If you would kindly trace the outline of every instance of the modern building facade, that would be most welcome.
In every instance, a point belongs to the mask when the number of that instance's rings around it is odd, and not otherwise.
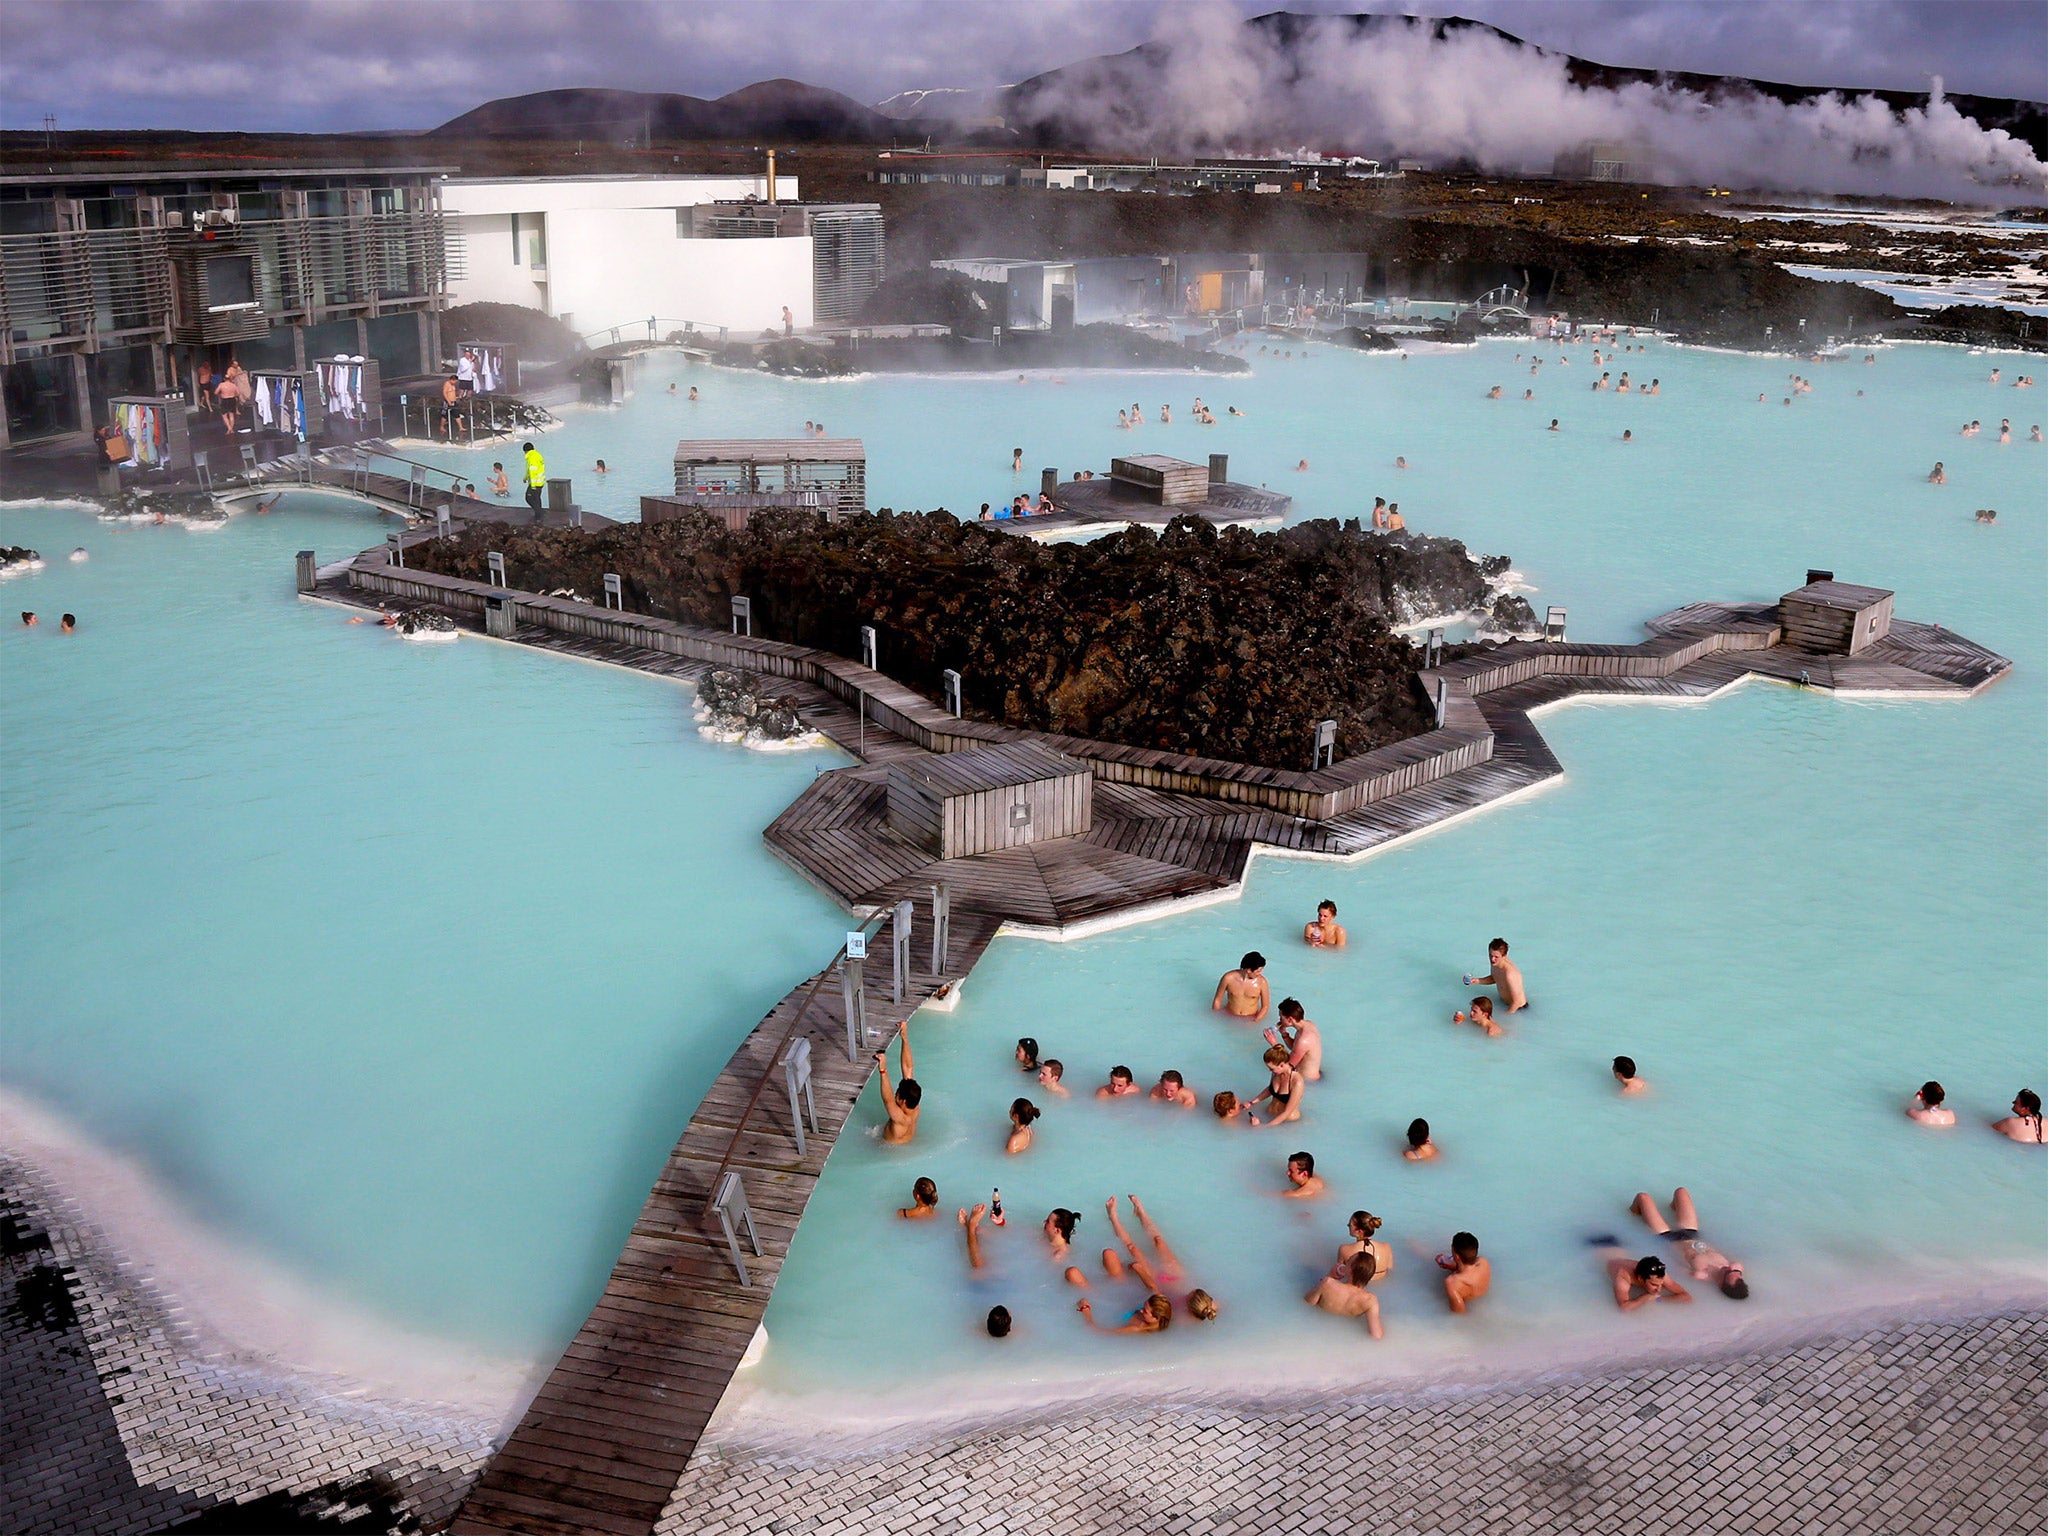
[[[449,178],[440,187],[452,241],[463,253],[463,277],[451,286],[451,303],[502,302],[538,309],[597,341],[613,326],[644,336],[647,319],[747,330],[779,327],[785,305],[799,328],[812,323],[812,243],[803,237],[741,248],[701,237],[692,215],[701,205],[725,202],[749,206],[798,192],[793,177],[686,175],[535,178]]]
[[[314,359],[336,356],[374,357],[391,378],[433,368],[439,355],[438,321],[452,268],[435,184],[444,168],[279,167],[234,170],[135,167],[0,177],[0,372],[4,372],[5,416],[0,445],[87,438],[117,395],[192,395],[192,379],[200,363],[222,372],[231,357],[249,368],[306,369]]]
[[[769,202],[700,204],[693,212],[693,226],[699,239],[803,239],[810,242],[813,254],[811,304],[815,324],[822,326],[842,326],[856,323],[867,298],[883,281],[886,252],[882,214],[878,204]]]

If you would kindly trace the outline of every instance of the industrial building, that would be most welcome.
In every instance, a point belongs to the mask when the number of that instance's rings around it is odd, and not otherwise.
[[[248,369],[307,370],[323,358],[369,358],[389,377],[419,373],[439,356],[438,316],[450,276],[460,277],[459,258],[447,249],[436,184],[445,167],[251,167],[232,171],[126,166],[0,177],[0,369],[4,369],[5,414],[0,446],[87,439],[117,397],[187,396],[201,364],[219,373],[232,356]]]

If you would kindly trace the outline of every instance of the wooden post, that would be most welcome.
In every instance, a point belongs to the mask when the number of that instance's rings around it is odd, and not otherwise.
[[[296,574],[297,590],[301,593],[310,593],[315,589],[316,579],[315,552],[311,550],[301,550],[296,553]]]
[[[1059,470],[1055,467],[1048,467],[1041,470],[1041,494],[1049,499],[1053,497],[1059,488]]]
[[[1447,719],[1449,692],[1448,680],[1439,676],[1436,684],[1435,705],[1435,720],[1437,728],[1444,728]]]
[[[935,976],[945,976],[949,956],[950,924],[950,887],[942,884],[930,887],[933,919],[931,972]]]
[[[1212,486],[1227,482],[1228,474],[1228,456],[1224,454],[1210,454],[1208,461],[1208,481]]]
[[[489,597],[485,599],[484,624],[486,634],[493,637],[507,639],[515,638],[518,619],[518,604],[509,597]]]
[[[914,916],[914,903],[907,899],[898,903],[894,909],[892,929],[892,1001],[899,1006],[904,1002],[909,987],[911,967],[910,949]]]
[[[853,935],[849,934],[849,952],[842,966],[842,993],[846,1026],[846,1048],[849,1061],[859,1063],[865,1050],[864,966],[865,935],[860,935],[862,954],[851,953]]]
[[[547,509],[551,512],[569,512],[571,505],[571,481],[567,478],[548,478],[547,483]]]

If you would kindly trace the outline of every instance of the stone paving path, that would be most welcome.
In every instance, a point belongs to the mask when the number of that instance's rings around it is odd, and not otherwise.
[[[2041,1530],[2048,1484],[2048,1313],[2031,1311],[1881,1329],[1624,1375],[1350,1398],[1292,1409],[1228,1407],[1219,1402],[1074,1409],[980,1431],[963,1427],[925,1446],[882,1453],[769,1454],[707,1440],[657,1528],[677,1536],[854,1536],[961,1536],[1027,1532],[1042,1536],[1184,1536],[1266,1532],[1297,1536],[1507,1536],[1797,1533],[1801,1536],[1984,1536]]]

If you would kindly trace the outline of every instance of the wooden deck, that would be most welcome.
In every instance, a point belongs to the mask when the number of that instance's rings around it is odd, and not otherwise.
[[[1234,893],[1258,847],[1326,857],[1353,857],[1562,775],[1531,714],[1573,696],[1705,698],[1753,675],[1832,689],[1949,697],[1977,692],[2010,670],[2006,659],[1937,627],[1894,620],[1890,636],[1855,657],[1819,655],[1782,644],[1774,605],[1694,604],[1650,622],[1651,639],[1637,646],[1509,644],[1442,668],[1461,726],[1417,739],[1416,754],[1443,756],[1449,771],[1389,781],[1393,791],[1319,821],[1232,799],[1129,781],[1123,752],[1091,757],[1093,821],[1087,833],[970,857],[939,860],[888,827],[887,765],[934,755],[870,718],[864,733],[854,704],[809,680],[776,679],[803,719],[861,760],[819,776],[764,832],[771,849],[863,917],[911,899],[920,909],[908,998],[891,1003],[886,953],[867,965],[868,1021],[887,1025],[966,973],[1002,928],[1056,933]],[[758,1326],[808,1200],[873,1068],[866,1051],[847,1061],[838,959],[797,987],[753,1029],[690,1118],[631,1232],[601,1300],[459,1512],[452,1530],[477,1536],[642,1536],[652,1532]],[[702,674],[708,662],[619,640],[522,622],[512,639],[550,651],[686,680]],[[707,1202],[727,1160],[742,1176],[764,1253],[746,1256],[753,1285],[740,1285]],[[818,1128],[800,1156],[775,1059],[798,1016],[811,1043]],[[953,940],[943,976],[929,972],[929,889],[942,883],[951,891]],[[311,596],[357,606],[415,604],[354,586],[341,565],[329,568]],[[855,694],[911,730],[918,712],[887,695]],[[1073,751],[1074,742],[1007,730],[1002,737]],[[475,630],[478,616],[458,607],[455,622]],[[948,749],[980,745],[966,734]]]

